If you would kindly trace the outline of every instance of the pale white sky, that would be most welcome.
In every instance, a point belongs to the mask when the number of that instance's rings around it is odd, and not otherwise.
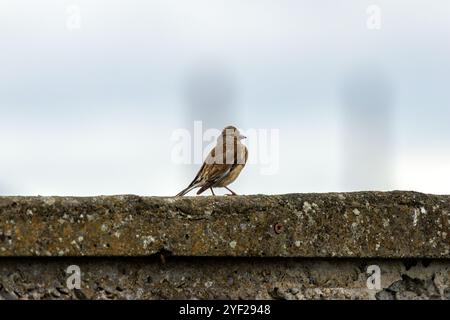
[[[279,170],[273,175],[261,175],[262,163],[249,164],[232,188],[239,194],[404,189],[435,193],[450,193],[450,92],[450,4],[447,0],[421,1],[333,1],[243,0],[57,1],[2,0],[0,8],[0,194],[83,195],[129,193],[144,195],[173,195],[189,183],[200,166],[175,164],[171,158],[173,132],[180,128],[193,129],[193,120],[204,120],[220,127],[233,123],[243,129],[277,129],[280,143],[267,149],[278,158]],[[368,5],[377,4],[381,11],[381,30],[369,30],[366,25]],[[73,5],[80,11],[80,28],[69,28],[72,10],[66,11]],[[184,93],[193,80],[198,95],[189,101]],[[212,76],[200,85],[194,79],[203,78],[205,65]],[[249,149],[253,157],[259,157],[260,147]],[[230,91],[217,89],[230,86]],[[223,95],[231,97],[223,103]],[[248,140],[249,147],[257,142]]]

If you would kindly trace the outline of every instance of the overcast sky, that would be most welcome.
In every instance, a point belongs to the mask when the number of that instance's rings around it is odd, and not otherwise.
[[[247,140],[252,161],[231,188],[239,194],[403,189],[450,195],[450,2],[446,0],[421,1],[399,0],[393,1],[203,0],[99,1],[1,0],[0,5],[0,194],[45,195],[85,195],[106,194],[173,195],[185,187],[199,168],[199,164],[177,164],[172,157],[174,132],[179,129],[194,130],[194,120],[203,120],[206,127],[221,128],[232,123],[243,130],[255,129],[268,134],[278,132],[275,143],[265,143],[262,135]],[[380,28],[372,29],[366,24],[373,15],[371,4],[380,10]],[[278,168],[269,174],[263,170],[276,161]]]

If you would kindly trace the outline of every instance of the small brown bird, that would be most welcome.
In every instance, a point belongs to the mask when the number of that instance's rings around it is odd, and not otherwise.
[[[189,186],[175,196],[182,196],[195,188],[199,187],[197,195],[208,189],[214,194],[213,188],[219,187],[223,187],[230,191],[232,196],[237,194],[227,187],[227,186],[236,180],[241,171],[244,167],[247,161],[248,155],[248,151],[245,145],[240,142],[246,137],[240,134],[239,130],[233,126],[226,126],[223,130],[220,136],[218,137],[216,146],[210,152],[196,176]]]

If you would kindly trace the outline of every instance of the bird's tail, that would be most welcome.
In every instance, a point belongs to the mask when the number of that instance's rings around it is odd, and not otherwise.
[[[210,185],[207,185],[202,187],[198,190],[197,195],[199,195],[205,191],[206,190],[210,188]]]
[[[196,186],[191,184],[191,185],[184,189],[175,196],[183,196],[196,187]]]
[[[176,195],[177,196],[183,196],[193,189],[199,186],[200,182],[201,182],[199,178],[199,174],[197,174],[197,175],[188,186]]]

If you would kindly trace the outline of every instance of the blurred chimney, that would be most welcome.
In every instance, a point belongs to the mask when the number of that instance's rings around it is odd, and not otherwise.
[[[186,117],[188,128],[192,128],[194,121],[199,120],[203,122],[203,129],[214,128],[220,130],[225,126],[236,123],[236,110],[234,104],[236,96],[236,89],[234,80],[230,70],[223,64],[209,62],[201,64],[194,65],[187,77],[184,94],[187,108]]]
[[[219,63],[206,62],[201,64],[197,64],[193,66],[187,76],[183,94],[186,106],[185,112],[184,127],[189,130],[194,138],[194,121],[202,121],[202,134],[208,129],[213,128],[220,131],[227,125],[238,125],[236,121],[237,117],[235,105],[236,93],[236,86],[230,69],[224,65]],[[189,176],[193,177],[199,168],[199,161],[203,161],[203,155],[196,155],[200,150],[204,151],[207,146],[211,144],[211,141],[201,141],[201,149],[192,147],[193,157],[194,163],[186,167]],[[200,143],[198,137],[195,137],[197,147]]]
[[[377,70],[371,68],[359,70],[348,78],[342,90],[342,144],[341,148],[342,162],[342,187],[346,190],[383,190],[390,189],[392,185],[392,169],[393,165],[392,146],[393,141],[391,123],[392,125],[393,91],[387,77]]]

